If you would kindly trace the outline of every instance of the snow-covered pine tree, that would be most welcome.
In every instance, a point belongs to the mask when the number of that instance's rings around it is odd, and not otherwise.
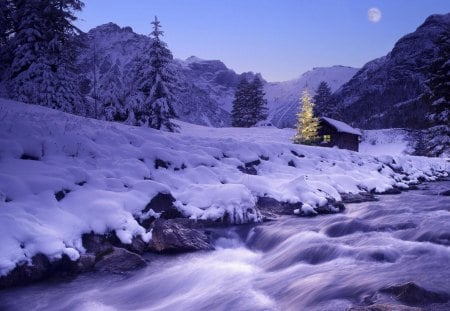
[[[250,85],[244,76],[240,81],[236,89],[233,102],[231,116],[232,114],[232,127],[248,127],[249,122],[248,117],[248,108],[250,100]]]
[[[264,86],[261,80],[258,76],[256,76],[250,85],[250,109],[249,122],[248,126],[253,126],[257,123],[266,119],[268,110],[267,105],[267,100],[264,98],[265,94],[264,90]]]
[[[75,59],[77,52],[74,42],[79,32],[72,23],[76,18],[73,11],[81,10],[83,3],[78,0],[16,0],[14,10],[14,17],[15,33],[11,41],[11,47],[13,56],[9,70],[9,93],[12,98],[22,101],[46,106],[69,112],[78,112],[76,106],[82,99],[80,94],[76,72]]]
[[[325,81],[321,81],[318,87],[314,96],[314,111],[315,115],[320,116],[330,117],[334,113],[333,109],[334,110],[331,106],[331,100],[330,102],[331,94],[331,90],[327,83]]]
[[[3,74],[9,63],[11,62],[10,57],[12,57],[9,44],[10,42],[10,37],[13,33],[14,30],[13,25],[13,11],[14,5],[11,0],[2,0],[0,3],[0,81],[3,77]]]
[[[175,99],[173,92],[176,80],[172,67],[173,56],[166,44],[160,38],[163,34],[159,20],[156,17],[152,23],[154,29],[151,33],[152,41],[149,48],[149,57],[143,57],[137,69],[138,81],[138,91],[142,93],[143,97],[136,94],[133,98],[134,114],[135,122],[139,125],[146,125],[153,128],[167,130],[172,132],[177,131],[178,127],[169,119],[177,117],[176,116],[173,106]]]
[[[305,89],[302,94],[301,101],[301,111],[297,115],[298,120],[295,134],[293,138],[294,143],[299,144],[310,144],[314,143],[318,136],[319,120],[314,115],[314,104],[308,91]]]

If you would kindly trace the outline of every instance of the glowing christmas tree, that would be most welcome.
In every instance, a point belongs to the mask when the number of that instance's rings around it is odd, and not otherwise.
[[[318,118],[314,117],[314,104],[307,90],[304,90],[302,94],[301,101],[302,105],[301,110],[297,115],[298,120],[297,123],[296,133],[293,138],[294,143],[300,144],[311,144],[317,139],[318,133],[319,122]]]

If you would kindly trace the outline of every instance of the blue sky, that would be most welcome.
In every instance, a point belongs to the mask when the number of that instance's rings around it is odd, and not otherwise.
[[[450,13],[450,0],[263,0],[85,0],[85,9],[78,15],[80,19],[76,24],[85,31],[104,23],[113,22],[121,26],[131,26],[136,33],[149,34],[151,30],[150,22],[156,14],[160,18],[165,34],[164,38],[175,57],[183,59],[193,55],[206,59],[219,59],[238,73],[246,71],[260,72],[267,81],[282,81],[298,77],[302,73],[315,67],[338,65],[360,67],[370,60],[384,55],[391,50],[397,40],[404,35],[413,31],[431,14]],[[375,23],[368,20],[368,9],[377,7],[381,12],[381,19]]]

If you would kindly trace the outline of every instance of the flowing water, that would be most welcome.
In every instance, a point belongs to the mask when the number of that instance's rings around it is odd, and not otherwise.
[[[105,275],[94,273],[82,275],[70,281],[48,282],[21,288],[0,291],[0,309],[7,310],[345,310],[350,306],[376,302],[385,303],[399,303],[392,297],[379,293],[378,289],[395,284],[403,284],[411,281],[428,290],[450,293],[450,197],[440,196],[441,191],[450,189],[450,181],[422,184],[420,190],[405,192],[399,195],[380,196],[380,201],[347,205],[347,210],[342,214],[305,218],[287,217],[251,228],[241,226],[229,229],[216,243],[217,251],[171,256],[148,255],[149,264],[147,268],[123,275]],[[450,307],[448,303],[438,309],[447,311]]]

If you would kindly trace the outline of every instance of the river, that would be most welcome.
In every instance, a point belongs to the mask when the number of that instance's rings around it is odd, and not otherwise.
[[[148,255],[149,267],[128,274],[112,275],[93,273],[85,274],[67,281],[49,281],[30,286],[0,291],[0,310],[11,310],[219,310],[346,310],[349,306],[377,303],[398,304],[397,300],[390,295],[381,294],[378,289],[391,285],[412,282],[430,291],[450,293],[450,197],[438,195],[444,190],[450,189],[450,180],[419,185],[419,190],[404,192],[398,195],[379,196],[380,201],[355,204],[348,204],[345,213],[311,218],[285,217],[253,227],[241,226],[230,228],[215,242],[217,250],[213,251],[172,256]],[[450,310],[450,304],[446,303],[437,309]]]

